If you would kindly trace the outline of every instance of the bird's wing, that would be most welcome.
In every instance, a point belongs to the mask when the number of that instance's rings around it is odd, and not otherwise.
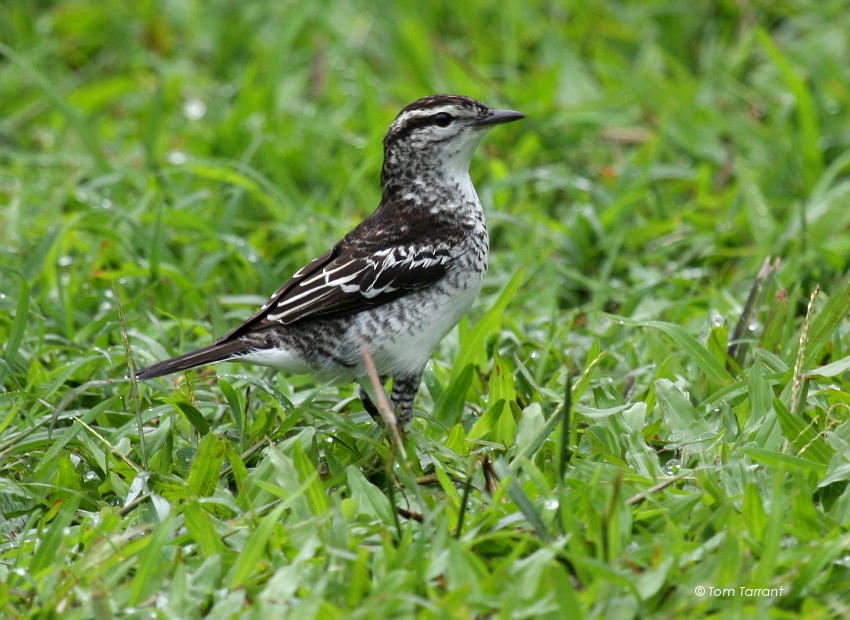
[[[349,316],[394,300],[411,291],[429,286],[443,276],[452,257],[450,244],[444,243],[409,243],[384,247],[344,246],[340,244],[302,268],[271,297],[261,310],[218,341],[222,342],[255,330],[278,324],[288,325],[310,317],[333,318]]]

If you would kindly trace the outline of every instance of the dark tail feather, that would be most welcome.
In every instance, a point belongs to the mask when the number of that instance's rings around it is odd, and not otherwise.
[[[185,354],[162,361],[140,370],[136,374],[137,380],[146,380],[178,372],[216,362],[223,361],[248,352],[248,346],[243,342],[237,339],[213,344]]]

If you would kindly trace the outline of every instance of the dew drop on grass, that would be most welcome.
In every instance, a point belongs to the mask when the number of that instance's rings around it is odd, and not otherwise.
[[[751,332],[755,332],[759,330],[760,328],[760,324],[758,320],[754,319],[753,320],[749,322],[747,326],[747,330]]]
[[[666,475],[674,475],[678,472],[681,467],[681,462],[677,459],[673,458],[668,461],[667,462],[664,467],[664,471]]]
[[[183,152],[174,150],[176,151],[169,151],[166,156],[168,162],[173,165],[180,165],[186,163],[187,159],[187,155]]]
[[[183,112],[187,119],[192,120],[199,120],[205,116],[207,109],[205,104],[198,99],[192,98],[185,101],[183,108]]]
[[[556,510],[559,506],[559,501],[554,498],[551,498],[544,500],[543,505],[545,509],[550,510]]]
[[[176,456],[178,460],[184,463],[191,463],[193,459],[195,454],[195,450],[190,447],[180,447],[176,452]]]
[[[84,480],[89,481],[93,480],[97,478],[97,474],[93,471],[89,470],[89,471],[85,472],[83,476]]]
[[[124,501],[123,503],[122,499],[117,496],[110,496],[106,501],[108,505],[115,507],[119,507],[123,506]]]
[[[725,324],[725,319],[720,313],[716,312],[711,312],[709,319],[710,325],[715,328],[722,328]]]
[[[58,259],[58,265],[64,267],[71,265],[73,263],[73,259],[72,257],[68,255],[64,255]]]

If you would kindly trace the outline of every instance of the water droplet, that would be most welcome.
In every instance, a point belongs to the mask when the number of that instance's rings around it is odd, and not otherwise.
[[[206,105],[201,100],[194,98],[185,101],[183,108],[183,112],[187,119],[192,120],[198,120],[204,117],[206,113]]]
[[[191,463],[194,457],[195,453],[195,449],[188,447],[180,447],[176,452],[176,456],[178,460],[184,463]]]
[[[185,163],[188,159],[187,155],[181,151],[170,151],[166,156],[167,161],[173,165],[180,165]]]
[[[722,328],[725,324],[725,319],[720,313],[712,311],[710,315],[709,320],[710,325],[715,328]]]
[[[559,506],[559,501],[554,498],[549,498],[544,501],[543,505],[545,509],[550,510],[556,510]]]
[[[673,458],[668,461],[667,462],[664,467],[664,471],[666,475],[674,475],[680,470],[681,466],[681,462],[677,459]]]
[[[747,326],[747,330],[751,332],[755,332],[759,330],[760,328],[760,324],[758,320],[754,319],[749,322]]]
[[[97,478],[97,474],[93,471],[89,470],[89,471],[85,472],[83,476],[84,480],[88,481],[93,480]]]
[[[106,209],[110,209],[113,207],[113,203],[111,199],[106,198],[102,200],[100,204],[101,208]]]
[[[111,496],[113,497],[109,497],[106,501],[109,505],[115,507],[119,507],[123,506],[123,500],[117,496]]]
[[[57,262],[59,266],[65,267],[70,265],[74,262],[72,257],[68,255],[64,255],[59,258]]]

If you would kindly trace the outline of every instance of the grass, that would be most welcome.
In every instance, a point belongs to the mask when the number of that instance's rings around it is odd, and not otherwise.
[[[682,617],[835,618],[850,615],[850,357],[846,316],[850,300],[850,52],[846,1],[721,2],[672,0],[604,2],[358,2],[8,1],[0,5],[0,614],[8,618],[678,618]],[[137,386],[124,379],[130,369],[208,343],[244,318],[304,262],[322,252],[377,205],[382,134],[401,105],[433,92],[459,92],[527,113],[527,120],[491,133],[471,169],[488,214],[494,258],[478,305],[435,355],[417,402],[418,417],[397,453],[351,390],[229,363]]]

